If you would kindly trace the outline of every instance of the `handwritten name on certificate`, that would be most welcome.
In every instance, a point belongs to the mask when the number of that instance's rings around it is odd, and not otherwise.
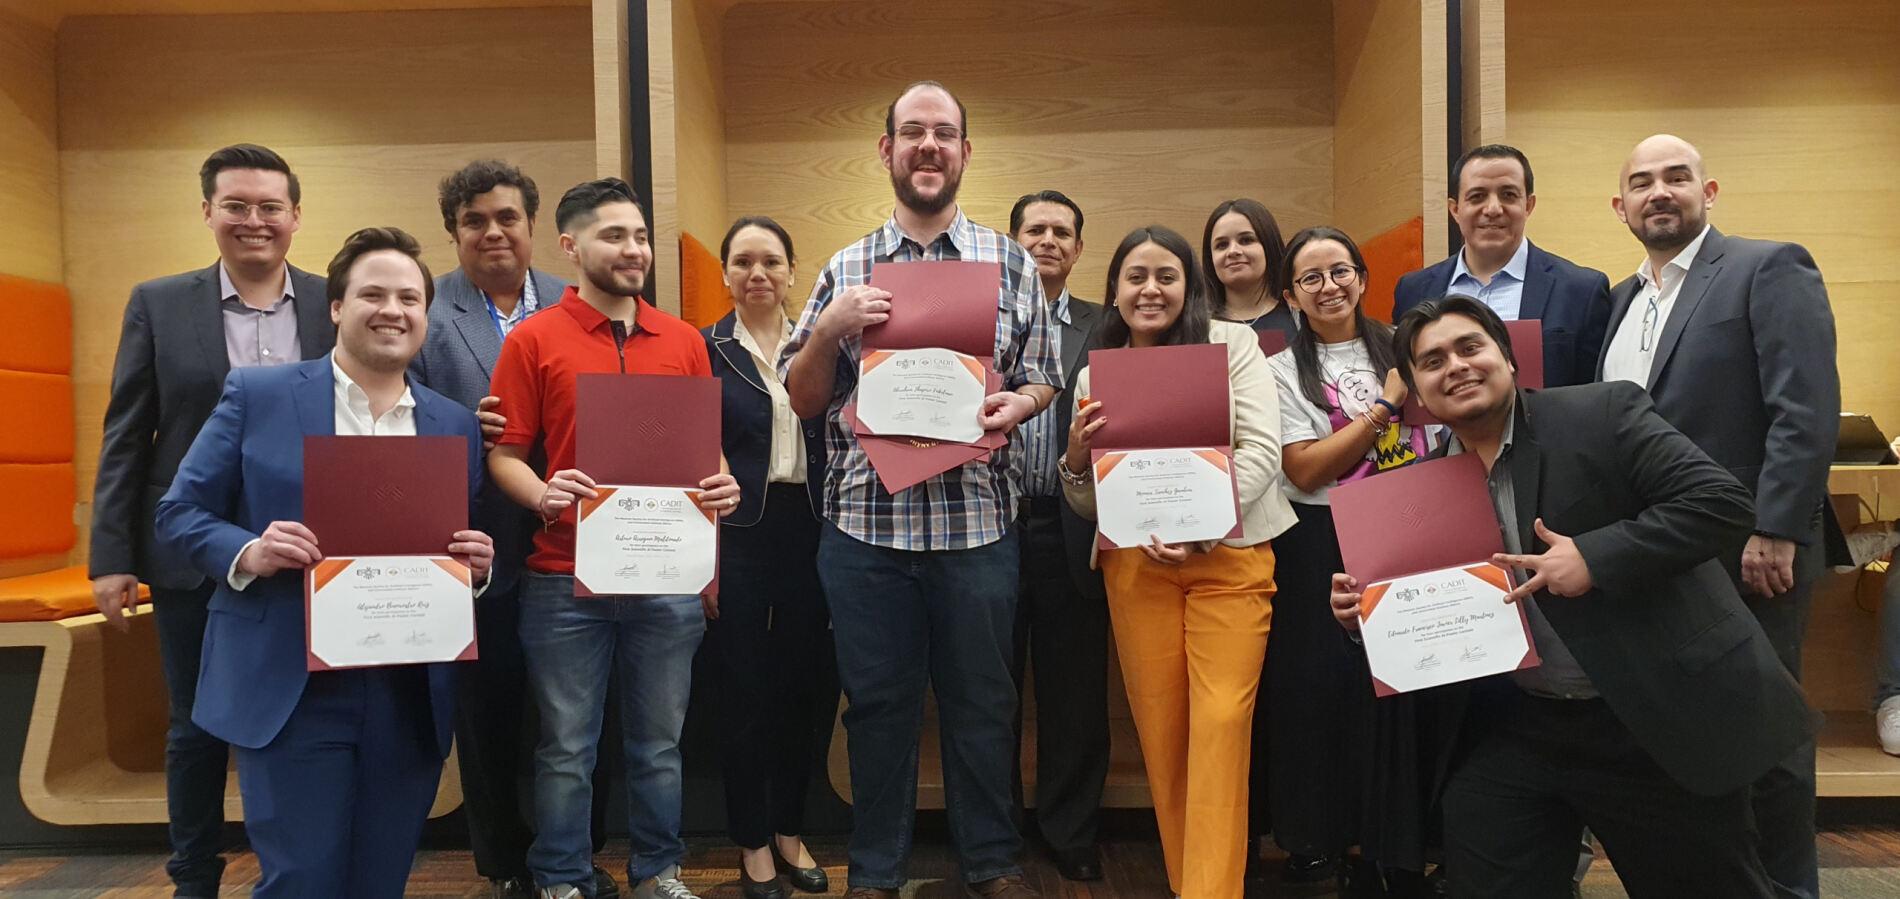
[[[1413,575],[1370,585],[1361,593],[1361,632],[1377,694],[1382,695],[1407,692],[1530,667],[1538,664],[1521,607],[1503,602],[1510,585],[1507,573],[1493,564],[1481,563]]]
[[[715,514],[701,508],[697,501],[698,488],[623,486],[598,486],[596,499],[582,499],[576,533],[575,576],[582,586],[596,595],[662,595],[699,593],[713,580],[717,560],[717,529]]]
[[[988,386],[985,364],[971,356],[945,349],[928,348],[903,350],[872,350],[861,359],[857,401],[858,421],[875,435],[898,435],[972,444],[984,436],[979,417]]]
[[[1098,530],[1114,547],[1133,547],[1148,543],[1152,534],[1166,544],[1221,539],[1230,536],[1237,523],[1236,498],[1231,459],[1216,448],[1111,451],[1101,454],[1094,464]]]
[[[305,571],[308,670],[445,662],[474,657],[475,625],[470,571],[466,565],[445,556],[375,556],[326,558]]]

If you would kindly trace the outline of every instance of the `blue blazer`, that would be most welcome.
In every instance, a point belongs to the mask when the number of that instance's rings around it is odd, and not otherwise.
[[[334,380],[328,355],[292,365],[233,370],[226,379],[222,397],[184,458],[170,488],[158,504],[156,523],[159,540],[187,556],[195,568],[218,583],[209,605],[193,721],[209,733],[233,745],[254,749],[268,745],[284,727],[306,686],[306,638],[301,570],[255,580],[245,591],[233,591],[225,577],[238,553],[274,520],[302,520],[304,435],[334,435]],[[481,436],[473,413],[425,387],[412,383],[417,434],[466,437],[471,506],[481,487]],[[445,757],[450,746],[454,698],[453,664],[427,665],[436,744]]]
[[[1606,339],[1610,314],[1609,283],[1604,273],[1577,265],[1531,244],[1528,253],[1519,318],[1541,320],[1544,339],[1544,375],[1547,388],[1595,382],[1597,357]],[[1424,300],[1445,296],[1456,266],[1455,255],[1429,267],[1403,275],[1395,288],[1393,322]]]
[[[723,522],[729,526],[745,527],[757,524],[763,515],[770,460],[772,432],[772,406],[766,383],[751,353],[743,347],[733,331],[737,324],[737,312],[731,312],[703,331],[713,374],[722,381],[722,445],[729,469],[741,488],[740,504]],[[822,418],[800,420],[805,450],[807,494],[814,517],[822,517],[822,492],[826,461],[826,450]]]

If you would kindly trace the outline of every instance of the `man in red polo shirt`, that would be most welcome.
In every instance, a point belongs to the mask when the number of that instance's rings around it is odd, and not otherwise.
[[[565,193],[555,213],[562,251],[576,263],[581,278],[564,292],[557,307],[523,321],[509,334],[495,367],[492,388],[507,423],[489,458],[490,475],[512,500],[537,512],[545,525],[536,536],[521,591],[519,633],[526,659],[529,692],[538,708],[542,729],[535,753],[535,838],[526,859],[541,896],[551,899],[592,897],[591,782],[610,677],[619,682],[622,751],[628,784],[631,848],[628,875],[636,899],[695,899],[678,877],[685,848],[679,836],[682,778],[678,744],[688,701],[692,660],[703,635],[706,610],[694,595],[576,598],[573,594],[575,502],[595,495],[595,481],[575,466],[575,382],[580,373],[712,375],[704,341],[696,329],[639,298],[652,257],[647,225],[632,187],[617,178],[582,183]],[[702,480],[701,503],[726,515],[738,504],[738,483],[722,470]],[[537,442],[545,449],[546,480],[527,459]]]

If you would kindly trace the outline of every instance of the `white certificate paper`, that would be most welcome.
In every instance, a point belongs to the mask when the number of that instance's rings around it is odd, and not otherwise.
[[[979,418],[988,385],[985,365],[971,356],[944,349],[929,348],[904,350],[873,350],[860,361],[860,378],[857,393],[857,421],[873,435],[898,435],[971,444],[984,437]]]
[[[1521,606],[1504,603],[1510,582],[1505,570],[1486,562],[1418,574],[1369,585],[1361,595],[1361,632],[1376,692],[1382,696],[1428,688],[1531,667],[1538,663]]]
[[[475,632],[471,573],[467,566],[443,554],[439,556],[376,556],[327,558],[305,571],[308,670],[443,662],[475,658]]]
[[[714,578],[717,560],[717,527],[715,514],[701,508],[695,498],[701,491],[695,488],[614,485],[597,487],[598,497],[581,501],[576,537],[575,574],[578,586],[595,595],[665,595],[701,593]]]
[[[1211,448],[1112,451],[1103,453],[1093,463],[1098,530],[1112,547],[1132,547],[1149,543],[1152,534],[1166,544],[1221,539],[1231,536],[1239,520],[1231,460],[1223,451]]]

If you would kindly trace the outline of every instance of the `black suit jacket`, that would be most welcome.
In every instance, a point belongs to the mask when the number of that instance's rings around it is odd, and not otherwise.
[[[1606,338],[1611,311],[1608,278],[1597,270],[1582,267],[1531,244],[1528,249],[1520,315],[1523,320],[1540,320],[1543,334],[1545,387],[1587,383],[1596,380],[1597,360]],[[1429,267],[1403,275],[1395,288],[1393,323],[1425,299],[1445,296],[1458,261],[1455,255]]]
[[[713,373],[722,382],[722,446],[728,465],[741,490],[740,505],[721,523],[745,528],[757,524],[763,516],[770,465],[773,422],[771,398],[764,378],[751,354],[741,344],[733,329],[739,326],[735,310],[703,330]],[[822,517],[822,495],[827,451],[822,417],[799,421],[805,449],[807,495],[813,516]]]
[[[1055,400],[1058,441],[1065,446],[1076,405],[1075,389],[1077,373],[1088,364],[1088,351],[1100,347],[1098,335],[1104,316],[1112,314],[1101,304],[1085,301],[1071,295],[1069,306],[1070,322],[1060,324],[1061,369],[1064,387]],[[1062,524],[1065,549],[1072,579],[1086,597],[1106,602],[1101,573],[1089,565],[1096,533],[1096,524],[1077,515],[1067,502],[1058,502],[1059,514]]]
[[[1697,794],[1716,795],[1744,787],[1788,755],[1811,734],[1813,721],[1799,686],[1787,672],[1718,560],[1748,533],[1754,518],[1747,490],[1658,414],[1642,389],[1622,381],[1521,394],[1512,448],[1506,462],[1513,479],[1520,544],[1533,554],[1549,548],[1535,538],[1532,523],[1540,517],[1553,532],[1573,537],[1593,576],[1594,590],[1577,598],[1536,595],[1542,611],[1613,711],[1645,751],[1676,781]]]
[[[205,577],[181,555],[160,550],[154,545],[153,522],[156,505],[171,484],[181,460],[219,400],[229,365],[225,341],[218,265],[146,282],[134,287],[126,308],[113,372],[93,501],[88,577],[132,573],[155,588],[184,589],[199,585]],[[303,360],[316,359],[332,349],[336,340],[323,278],[291,267],[289,272]]]
[[[1814,523],[1825,500],[1828,474],[1838,438],[1839,391],[1834,321],[1822,278],[1810,254],[1799,245],[1726,236],[1711,227],[1661,331],[1648,389],[1658,412],[1751,490],[1757,511],[1753,529],[1808,544],[1815,537]],[[1633,275],[1613,289],[1612,333],[1628,315],[1641,282]]]

